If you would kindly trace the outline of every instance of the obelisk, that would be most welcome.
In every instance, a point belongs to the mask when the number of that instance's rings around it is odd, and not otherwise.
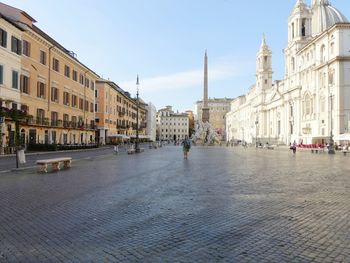
[[[205,50],[204,65],[204,95],[203,99],[202,116],[202,122],[204,123],[209,122],[209,116],[208,97],[208,62],[207,53]]]

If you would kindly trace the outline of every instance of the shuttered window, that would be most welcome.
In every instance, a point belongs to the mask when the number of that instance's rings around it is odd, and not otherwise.
[[[7,32],[4,30],[0,28],[0,45],[5,48],[7,47]]]

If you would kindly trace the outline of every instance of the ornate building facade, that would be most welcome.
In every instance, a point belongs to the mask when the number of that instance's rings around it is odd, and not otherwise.
[[[311,6],[306,5],[303,0],[298,0],[288,20],[288,46],[284,49],[285,63],[285,79],[278,81],[272,81],[272,53],[266,42],[264,36],[256,61],[256,82],[246,94],[234,99],[231,105],[231,111],[226,115],[227,122],[226,126],[227,140],[243,140],[249,143],[262,142],[267,142],[275,144],[288,144],[294,142],[307,144],[328,143],[332,136],[349,132],[350,110],[350,24],[344,16],[326,0],[313,0]]]

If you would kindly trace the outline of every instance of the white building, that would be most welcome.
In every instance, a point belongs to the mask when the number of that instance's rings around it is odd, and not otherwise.
[[[330,140],[331,134],[336,135],[349,132],[350,108],[350,24],[344,16],[326,0],[313,0],[310,8],[302,0],[298,0],[288,20],[288,44],[284,51],[285,61],[285,78],[280,81],[272,82],[272,54],[264,39],[257,55],[256,82],[246,94],[235,99],[231,105],[231,110],[227,115],[227,128],[228,140],[243,140],[254,143],[256,139],[261,142],[279,143],[288,144],[295,141],[299,143],[310,144],[325,143]]]
[[[147,129],[146,134],[149,138],[152,141],[156,141],[156,128],[157,130],[156,123],[156,117],[157,113],[156,108],[150,101],[146,107],[147,113]]]
[[[159,140],[168,140],[172,141],[183,140],[187,134],[187,137],[189,134],[189,118],[187,113],[174,113],[171,106],[167,106],[166,108],[158,111],[157,116],[157,132]]]

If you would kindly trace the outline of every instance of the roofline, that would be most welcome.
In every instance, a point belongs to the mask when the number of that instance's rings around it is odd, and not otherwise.
[[[64,47],[58,42],[38,27],[34,25],[32,27],[28,27],[30,28],[36,33],[40,35],[42,37],[47,41],[51,43],[54,47],[56,47],[67,55],[85,68],[89,71],[95,75],[95,77],[99,78],[100,76],[95,72],[84,64],[79,60],[73,56],[71,54],[69,50]]]
[[[323,37],[324,35],[328,34],[332,31],[338,28],[350,28],[350,22],[345,22],[347,23],[337,23],[332,26],[326,30],[321,33],[322,34],[317,35],[311,39],[309,43],[308,43],[302,48],[296,53],[299,54],[301,53],[312,45],[319,39]]]
[[[5,16],[1,13],[0,14],[0,18],[4,19],[6,21],[15,27],[22,31],[26,31],[16,23],[7,17]]]
[[[16,10],[20,11],[20,13],[29,19],[34,23],[37,22],[35,19],[26,12],[21,9],[11,6],[2,2],[0,2],[2,4],[10,8],[16,9]]]

